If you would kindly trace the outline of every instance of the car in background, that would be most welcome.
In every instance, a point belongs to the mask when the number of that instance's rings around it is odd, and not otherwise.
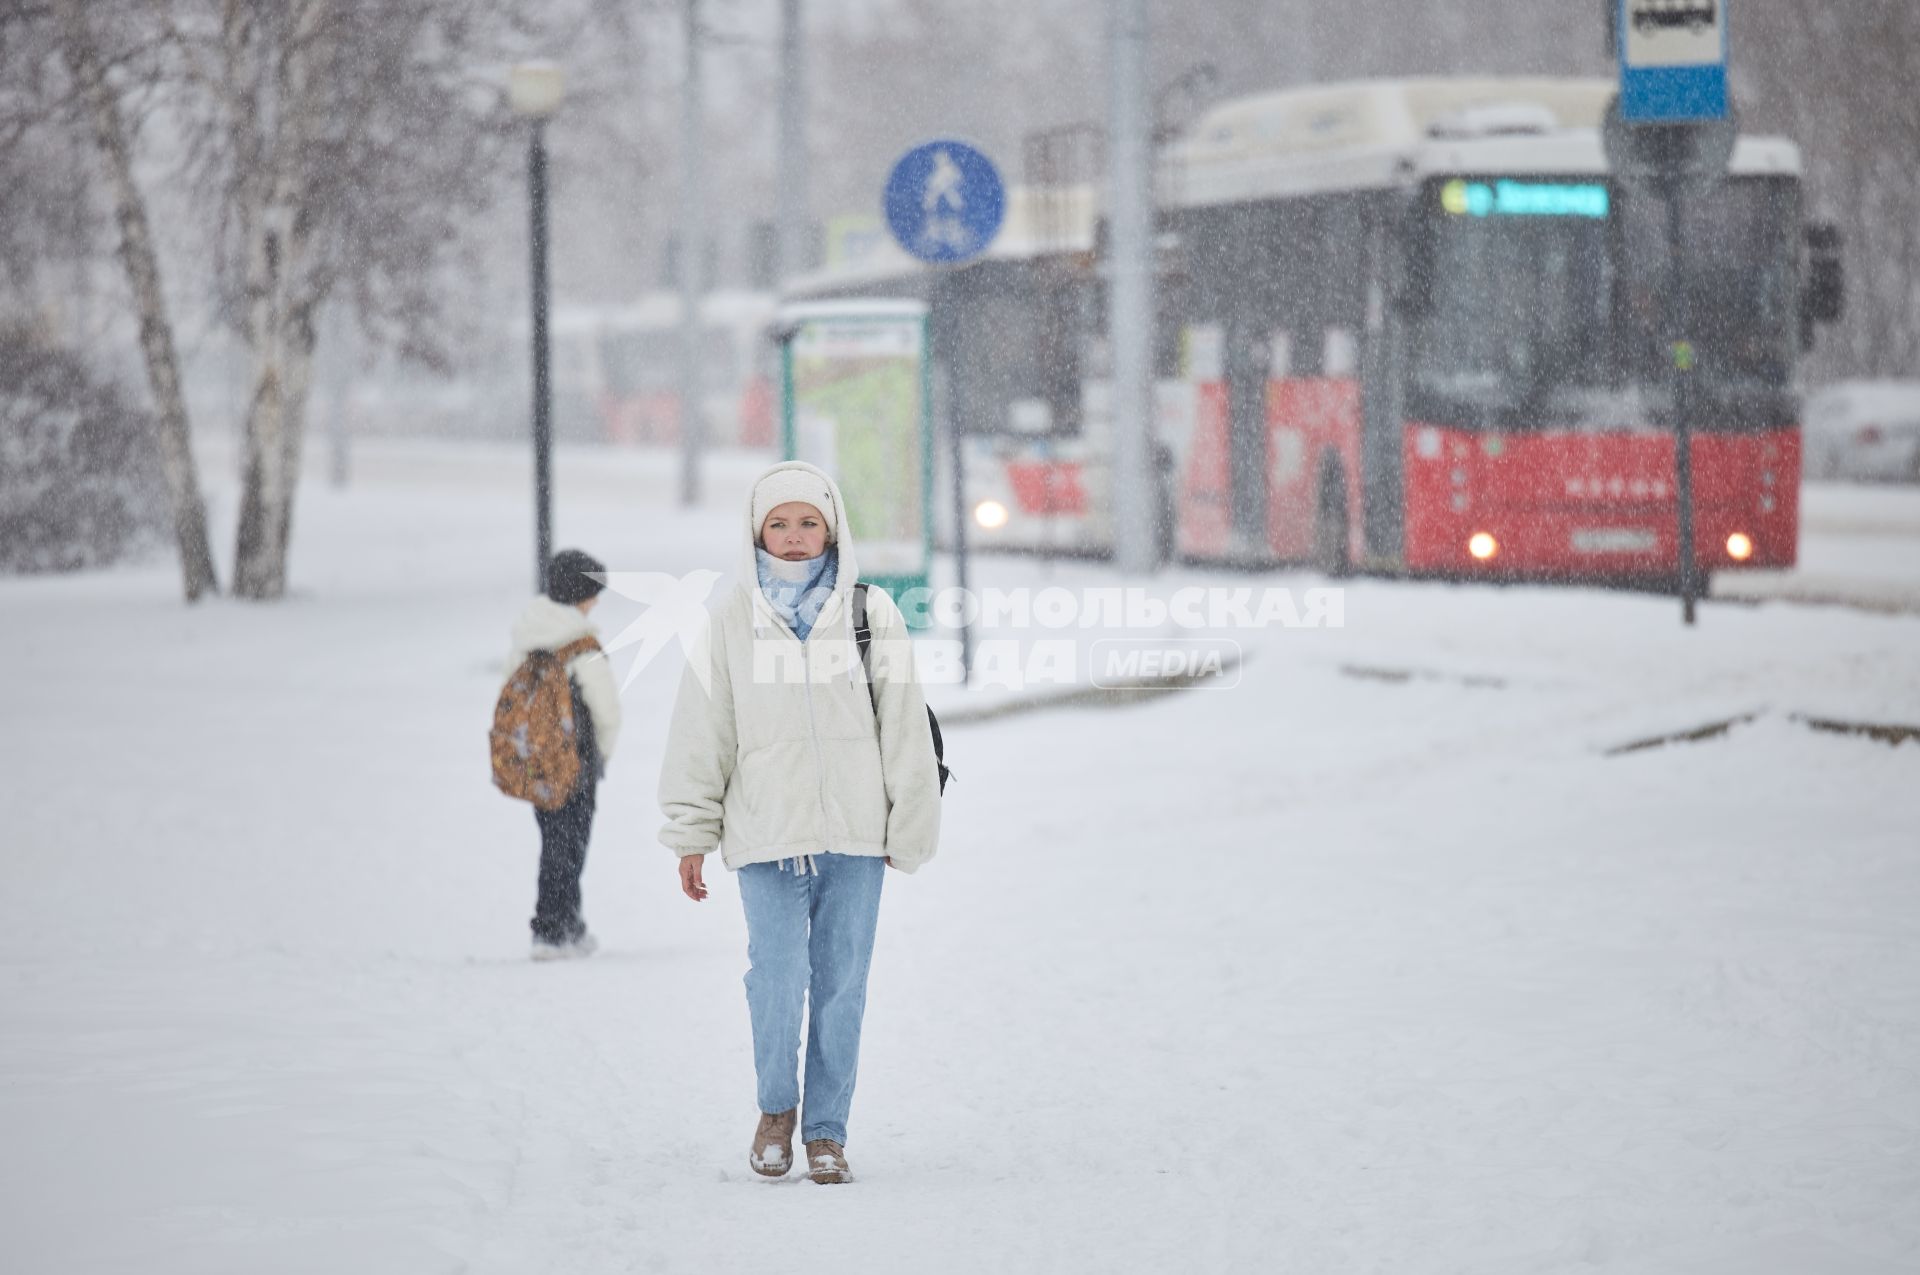
[[[1833,383],[1809,396],[1804,412],[1806,476],[1821,479],[1920,482],[1920,380],[1856,380]]]

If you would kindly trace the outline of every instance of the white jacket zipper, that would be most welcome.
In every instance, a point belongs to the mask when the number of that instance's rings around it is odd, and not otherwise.
[[[817,724],[812,694],[812,671],[811,650],[808,642],[793,635],[800,643],[803,652],[804,682],[803,687],[807,708],[810,742],[816,766],[816,795],[819,813],[821,841],[823,845],[829,840],[829,828],[824,793],[824,763],[819,746]]]
[[[777,616],[773,616],[773,623],[802,647],[804,673],[803,690],[807,708],[810,742],[816,766],[816,797],[820,822],[820,840],[824,844],[831,839],[825,797],[824,762],[819,745],[817,723],[812,694],[812,665],[809,641],[800,638]],[[757,598],[752,605],[760,605]]]

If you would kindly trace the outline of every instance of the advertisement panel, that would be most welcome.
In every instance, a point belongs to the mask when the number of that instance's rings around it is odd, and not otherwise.
[[[784,358],[783,437],[786,457],[814,463],[836,477],[846,501],[851,532],[858,546],[862,578],[895,594],[926,585],[931,559],[931,447],[925,306],[915,302],[878,300],[871,302],[845,301],[790,307],[783,315]]]

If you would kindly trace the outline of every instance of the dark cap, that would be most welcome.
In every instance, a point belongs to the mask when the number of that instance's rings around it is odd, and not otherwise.
[[[597,596],[604,588],[603,581],[595,578],[595,574],[604,576],[606,570],[603,563],[581,550],[567,549],[555,553],[548,563],[546,595],[555,602],[572,605]]]

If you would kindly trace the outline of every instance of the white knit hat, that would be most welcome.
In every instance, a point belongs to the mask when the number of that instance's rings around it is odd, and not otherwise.
[[[833,496],[827,482],[819,475],[806,469],[782,466],[770,470],[757,481],[752,496],[752,532],[757,541],[769,513],[780,505],[795,501],[809,504],[820,510],[830,542],[838,538]]]

